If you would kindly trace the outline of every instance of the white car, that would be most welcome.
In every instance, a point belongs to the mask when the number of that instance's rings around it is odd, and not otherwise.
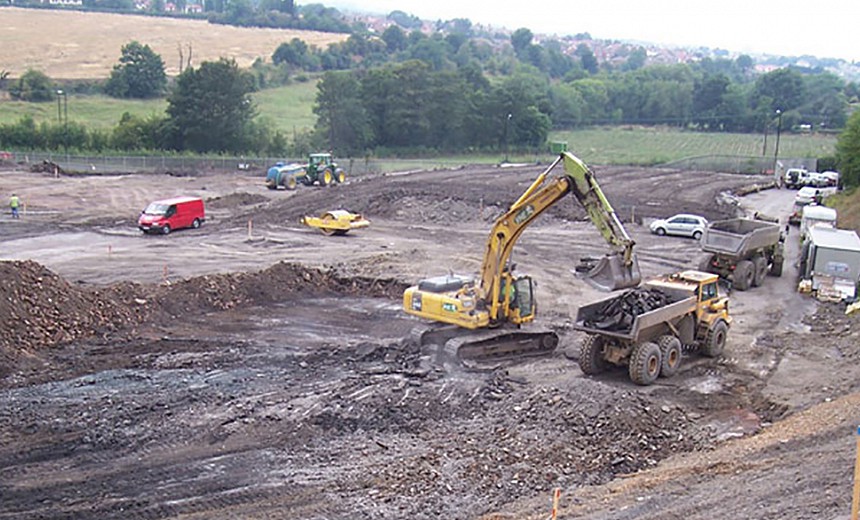
[[[817,188],[810,186],[806,186],[797,191],[795,198],[795,205],[804,205],[811,204],[816,201],[816,198],[821,196],[821,191]]]
[[[707,219],[698,215],[686,214],[678,214],[667,219],[659,219],[652,222],[649,227],[652,233],[659,235],[673,235],[691,237],[697,240],[700,239],[708,223]]]

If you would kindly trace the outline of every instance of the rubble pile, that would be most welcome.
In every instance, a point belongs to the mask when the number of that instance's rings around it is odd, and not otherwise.
[[[668,295],[659,289],[651,288],[635,288],[625,292],[620,296],[609,301],[592,318],[585,321],[586,326],[611,331],[629,331],[636,317],[647,312],[664,306],[670,303]]]
[[[34,173],[39,173],[62,174],[66,172],[57,164],[48,160],[44,160],[39,163],[35,163],[30,166],[30,171]]]
[[[33,261],[0,262],[0,277],[4,282],[0,287],[0,330],[5,331],[0,337],[0,351],[4,358],[23,353],[31,353],[41,347],[70,341],[86,336],[129,328],[140,322],[147,312],[146,307],[136,302],[142,302],[143,289],[133,284],[122,284],[107,290],[88,290],[73,286],[43,266]]]
[[[286,298],[307,295],[329,295],[340,294],[373,297],[400,297],[405,286],[397,281],[343,276],[332,269],[320,270],[282,262],[260,272],[207,275],[188,279],[166,285],[148,285],[124,283],[98,289],[72,285],[45,267],[33,261],[0,261],[0,277],[4,282],[0,288],[0,328],[4,333],[0,338],[0,354],[8,359],[46,347],[93,335],[123,332],[134,334],[138,327],[165,314],[172,317],[280,301]]]

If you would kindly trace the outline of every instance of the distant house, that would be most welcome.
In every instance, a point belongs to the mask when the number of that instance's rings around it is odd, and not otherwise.
[[[47,3],[51,5],[74,6],[83,6],[83,0],[47,0]],[[42,4],[46,2],[43,0]]]
[[[185,12],[187,13],[194,14],[198,14],[203,13],[204,9],[202,4],[187,4],[185,8]]]

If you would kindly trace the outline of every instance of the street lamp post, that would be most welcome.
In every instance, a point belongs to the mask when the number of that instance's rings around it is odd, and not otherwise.
[[[56,90],[57,98],[58,120],[58,125],[63,123],[62,122],[61,103],[61,96],[63,95],[63,91],[62,90]]]
[[[507,163],[509,160],[509,144],[508,133],[509,123],[512,117],[512,113],[508,113],[505,119],[504,126],[504,134],[506,153],[504,162]]]
[[[58,119],[63,125],[63,142],[66,153],[68,153],[68,138],[67,134],[68,128],[68,108],[67,93],[59,88],[56,92],[57,93],[58,111]],[[63,113],[62,118],[60,112],[60,99],[61,95],[63,99]]]
[[[774,157],[774,175],[778,174],[777,173],[778,156],[779,148],[780,137],[781,127],[782,111],[777,108],[776,112],[778,119]]]

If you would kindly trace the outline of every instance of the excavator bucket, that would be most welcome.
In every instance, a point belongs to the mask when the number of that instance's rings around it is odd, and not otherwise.
[[[640,283],[641,277],[637,257],[633,255],[630,263],[626,265],[623,254],[608,254],[600,258],[586,258],[582,260],[582,264],[576,268],[577,275],[593,286],[601,290],[610,291],[635,287]]]

